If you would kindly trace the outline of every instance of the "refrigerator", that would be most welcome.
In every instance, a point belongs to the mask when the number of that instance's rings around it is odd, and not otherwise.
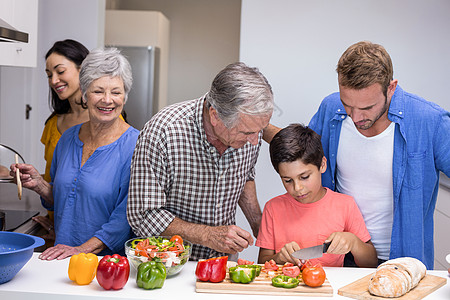
[[[121,52],[129,61],[132,69],[133,81],[132,87],[126,103],[124,107],[127,122],[138,130],[142,129],[147,121],[157,112],[159,97],[158,89],[159,83],[159,48],[151,46],[142,47],[132,46],[111,46],[118,48]]]

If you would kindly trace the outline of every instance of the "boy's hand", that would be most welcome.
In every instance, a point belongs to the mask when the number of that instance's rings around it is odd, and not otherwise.
[[[283,263],[290,262],[295,264],[297,265],[301,262],[297,259],[293,258],[290,254],[296,251],[301,249],[299,245],[295,242],[291,242],[286,244],[285,244],[283,248],[277,253],[277,257],[275,260],[279,263]]]
[[[353,233],[347,232],[333,232],[324,242],[328,242],[332,241],[328,249],[327,253],[336,254],[346,254],[352,250],[356,242],[357,237]]]

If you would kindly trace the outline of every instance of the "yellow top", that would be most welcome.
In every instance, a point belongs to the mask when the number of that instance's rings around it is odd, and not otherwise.
[[[50,174],[50,169],[54,150],[62,134],[57,130],[57,115],[51,117],[45,125],[41,138],[41,143],[45,145],[44,158],[46,161],[46,166],[44,176],[44,180],[50,183],[51,179]]]

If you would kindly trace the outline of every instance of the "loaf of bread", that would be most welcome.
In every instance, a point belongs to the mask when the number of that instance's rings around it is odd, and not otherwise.
[[[389,260],[379,265],[375,273],[371,278],[369,282],[369,292],[374,295],[384,297],[399,297],[405,294],[415,287],[426,274],[426,267],[421,261],[410,257],[404,257],[400,258]]]

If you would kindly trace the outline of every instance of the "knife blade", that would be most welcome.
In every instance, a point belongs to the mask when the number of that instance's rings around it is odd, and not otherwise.
[[[328,242],[323,244],[311,247],[301,249],[292,253],[291,256],[297,259],[304,260],[322,257],[324,252],[325,253],[326,253],[331,243],[332,242]]]

